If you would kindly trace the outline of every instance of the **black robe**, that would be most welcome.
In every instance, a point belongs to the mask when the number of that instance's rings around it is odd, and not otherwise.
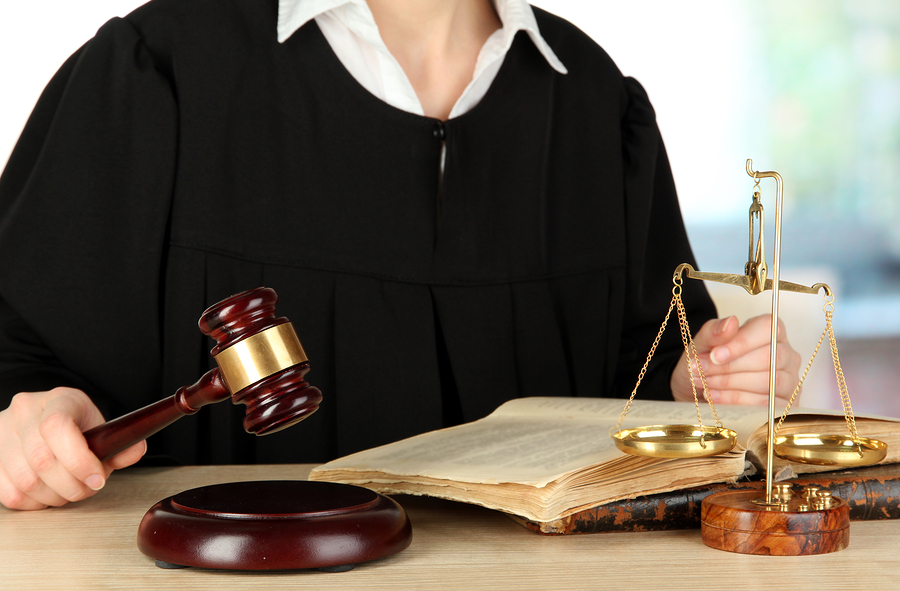
[[[623,77],[603,50],[566,21],[535,9],[541,32],[570,73],[555,73],[524,33],[518,34],[489,92],[470,112],[445,122],[400,111],[371,96],[344,69],[313,21],[280,45],[275,39],[276,2],[255,0],[155,0],[123,19],[113,19],[64,64],[40,98],[0,182],[0,405],[17,392],[70,384],[86,389],[109,419],[169,395],[211,368],[210,342],[195,326],[205,307],[239,291],[265,284],[280,293],[278,313],[291,318],[312,364],[308,379],[325,394],[321,409],[304,423],[272,436],[256,438],[241,431],[243,408],[220,403],[182,420],[150,439],[150,451],[188,463],[321,461],[488,413],[503,401],[524,395],[628,396],[668,306],[673,271],[680,262],[693,262],[662,141],[647,97],[636,81]],[[674,319],[638,397],[669,398],[668,379],[682,346]],[[684,289],[694,329],[716,313],[701,283]],[[446,147],[445,170],[439,172],[442,141]]]

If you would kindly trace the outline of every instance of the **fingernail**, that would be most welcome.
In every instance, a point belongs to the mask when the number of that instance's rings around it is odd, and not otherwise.
[[[715,347],[710,353],[710,357],[713,362],[717,365],[721,365],[727,362],[731,358],[730,352],[727,347]]]
[[[95,474],[90,476],[86,479],[85,483],[91,490],[98,491],[104,487],[105,483],[104,478],[99,475]]]
[[[731,317],[728,317],[723,319],[718,322],[714,331],[714,335],[719,335],[724,332],[729,322]]]
[[[720,396],[718,392],[711,390],[710,390],[706,392],[706,399],[709,401],[716,402],[719,400]]]

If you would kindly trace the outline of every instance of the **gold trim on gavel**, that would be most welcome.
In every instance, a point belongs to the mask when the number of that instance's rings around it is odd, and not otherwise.
[[[287,322],[267,329],[245,339],[218,353],[215,357],[221,373],[230,391],[234,394],[254,383],[278,372],[308,360],[291,323]]]

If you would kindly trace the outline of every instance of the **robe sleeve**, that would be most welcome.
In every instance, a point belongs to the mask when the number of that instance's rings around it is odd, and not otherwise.
[[[0,178],[0,409],[18,392],[68,385],[84,388],[104,412],[130,410],[141,393],[149,395],[157,383],[160,363],[159,293],[176,154],[177,110],[170,77],[160,68],[161,58],[150,51],[135,28],[125,19],[112,19],[62,66],[43,92]]]
[[[625,78],[626,109],[623,121],[623,147],[625,178],[628,262],[626,280],[626,303],[619,360],[614,389],[620,395],[629,396],[671,302],[674,270],[681,263],[689,263],[697,267],[686,233],[666,152],[655,118],[655,114],[643,87],[633,78]],[[670,378],[683,350],[677,316],[673,309],[663,338],[637,394],[637,398],[658,399],[671,399]],[[716,310],[703,283],[687,279],[683,288],[683,297],[691,330],[695,334],[706,321],[716,316]]]

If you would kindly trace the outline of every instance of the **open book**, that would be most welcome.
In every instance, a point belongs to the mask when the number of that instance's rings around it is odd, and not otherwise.
[[[355,484],[388,494],[426,495],[485,506],[538,522],[553,521],[586,508],[621,499],[718,482],[732,482],[754,466],[766,466],[767,408],[717,405],[716,409],[724,427],[738,432],[737,445],[730,453],[698,458],[655,458],[627,455],[619,450],[610,436],[625,403],[620,399],[535,397],[511,400],[481,420],[424,434],[341,458],[313,469],[309,479]],[[621,428],[658,424],[695,424],[697,420],[694,403],[636,400]],[[778,434],[809,432],[837,434],[848,433],[844,417],[840,413],[794,409]],[[888,455],[881,463],[900,462],[900,419],[855,417],[859,436],[875,438],[888,444]],[[775,467],[789,477],[795,473],[840,468],[780,463]],[[710,409],[704,405],[704,425]]]

